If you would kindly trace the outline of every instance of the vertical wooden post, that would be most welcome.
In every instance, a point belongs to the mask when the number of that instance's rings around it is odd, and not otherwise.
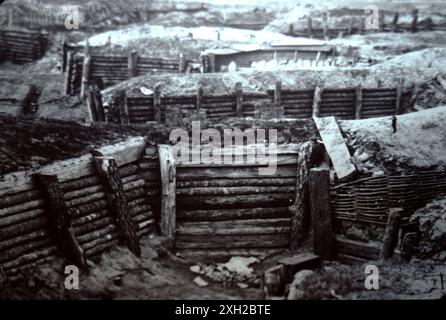
[[[186,70],[186,61],[183,53],[180,53],[179,60],[179,73],[184,73]]]
[[[209,61],[208,59],[209,63],[209,72],[211,73],[215,73],[216,71],[215,58],[215,54],[209,53],[208,55]]]
[[[94,98],[93,95],[93,91],[91,87],[90,86],[87,90],[86,95],[86,99],[89,116],[92,123],[97,121],[97,115]]]
[[[65,75],[64,91],[65,95],[71,95],[72,90],[71,85],[71,80],[73,65],[73,52],[69,51],[67,54],[66,68]]]
[[[399,18],[399,13],[395,13],[392,24],[392,28],[391,30],[392,32],[396,32],[397,30],[397,26]]]
[[[13,9],[10,9],[8,13],[8,27],[11,28],[13,24]]]
[[[103,106],[101,93],[99,88],[95,88],[93,91],[93,96],[94,102],[96,109],[97,121],[102,122],[106,121],[105,120],[105,115]]]
[[[415,32],[417,31],[417,27],[416,24],[417,26],[418,16],[418,9],[414,9],[412,13],[413,18],[412,19],[411,28],[411,32]]]
[[[294,26],[291,22],[291,24],[289,24],[288,34],[292,36],[294,35]]]
[[[316,86],[314,90],[313,104],[312,109],[313,107],[313,117],[319,117],[320,113],[320,108],[322,92],[322,88],[320,86]]]
[[[274,102],[276,106],[281,105],[282,103],[281,95],[282,85],[281,81],[277,81],[275,84],[274,97]]]
[[[321,52],[322,51],[318,51],[317,54],[315,61],[315,66],[318,66],[319,60],[320,60]]]
[[[236,102],[236,117],[243,117],[243,93],[242,84],[241,82],[237,82],[235,86]]]
[[[203,89],[201,85],[199,84],[197,88],[197,95],[196,108],[198,112],[201,108],[202,104],[203,93]]]
[[[355,93],[355,119],[361,119],[362,117],[363,101],[362,92],[362,88],[360,85],[356,88]]]
[[[313,229],[313,243],[314,253],[321,256],[322,259],[334,259],[334,239],[331,221],[330,200],[330,172],[328,169],[316,168],[310,169],[309,178],[310,208],[311,216],[311,221]]]
[[[383,32],[384,30],[385,13],[382,11],[380,11],[378,16],[378,20],[379,24],[378,27],[380,32]]]
[[[160,85],[159,83],[155,85],[153,89],[153,97],[154,115],[155,121],[160,122],[158,123],[162,122],[162,118],[161,99],[161,83]]]
[[[130,211],[125,194],[118,167],[114,159],[110,157],[99,156],[100,152],[93,152],[95,165],[97,171],[100,179],[105,188],[110,211],[112,212],[118,231],[120,241],[126,245],[135,255],[140,256],[141,251],[136,231],[135,225],[132,220]]]
[[[173,247],[176,229],[176,169],[171,146],[169,145],[164,145],[160,144],[158,147],[158,154],[159,158],[162,187],[162,201],[161,205],[160,228],[162,234],[168,238],[170,247]]]
[[[67,38],[65,35],[62,44],[62,72],[64,72],[66,71],[67,61]]]
[[[402,79],[400,79],[400,80],[397,87],[396,94],[395,112],[395,114],[400,114],[401,112],[401,107],[402,97],[403,87],[404,83]]]
[[[126,94],[124,90],[119,93],[119,107],[120,119],[120,123],[124,125],[130,124],[129,114],[127,100]]]
[[[328,12],[324,12],[322,18],[323,37],[326,41],[328,38]]]
[[[57,175],[51,174],[35,174],[34,177],[42,190],[46,201],[47,210],[50,227],[55,234],[59,248],[67,260],[76,265],[86,270],[87,266],[85,256],[83,251],[76,239],[74,231],[71,224],[71,217],[72,215],[64,199],[64,197]]]
[[[128,76],[129,78],[136,77],[137,75],[137,63],[138,55],[137,51],[133,50],[134,51],[129,52],[128,57]]]
[[[382,251],[380,257],[382,259],[387,259],[392,257],[398,241],[399,224],[400,220],[400,216],[403,210],[402,208],[390,208],[388,218],[387,224],[384,236],[383,246]]]
[[[307,20],[307,36],[310,38],[312,38],[313,34],[312,25],[312,21],[311,17],[308,17]]]
[[[294,53],[294,62],[297,63],[298,59],[298,50],[295,50]]]
[[[91,57],[90,53],[90,49],[88,39],[85,46],[84,55],[83,65],[82,72],[81,93],[81,99],[85,98],[86,91],[89,83],[90,73]]]

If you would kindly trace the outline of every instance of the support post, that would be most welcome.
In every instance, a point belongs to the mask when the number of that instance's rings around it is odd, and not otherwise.
[[[200,111],[202,104],[203,93],[203,89],[201,85],[198,85],[197,90],[197,96],[196,107],[197,111]]]
[[[137,63],[138,55],[137,51],[133,50],[134,51],[129,52],[128,57],[128,76],[129,78],[136,77],[137,75]]]
[[[282,104],[281,95],[282,84],[281,81],[277,81],[275,84],[274,97],[274,102],[276,106],[278,106]]]
[[[91,87],[90,86],[87,90],[86,95],[86,99],[88,111],[91,123],[96,122],[97,122],[97,113],[96,109],[93,95],[93,91]]]
[[[125,91],[121,91],[119,94],[119,104],[120,122],[121,124],[126,125],[130,124],[129,113],[128,108],[127,99]]]
[[[413,18],[412,19],[411,28],[411,32],[415,32],[417,31],[417,27],[416,27],[418,19],[418,9],[414,9],[412,13]]]
[[[355,119],[360,119],[362,118],[363,100],[362,92],[362,88],[360,85],[356,88],[355,93]]]
[[[110,210],[113,215],[118,231],[120,241],[126,245],[136,256],[140,256],[141,252],[135,226],[131,218],[131,213],[128,205],[123,186],[118,167],[114,159],[109,157],[100,156],[99,152],[93,151],[95,166],[102,184],[104,185]]]
[[[237,82],[235,86],[236,102],[236,116],[239,117],[243,117],[243,91],[241,82]]]
[[[81,94],[81,99],[85,98],[86,91],[89,83],[90,73],[91,58],[89,46],[88,41],[85,47],[85,51],[83,63],[82,73]]]
[[[61,189],[57,175],[51,174],[35,174],[34,177],[43,191],[46,202],[48,216],[50,227],[55,234],[58,246],[66,259],[70,262],[87,271],[87,265],[84,253],[75,236],[75,233],[71,224],[71,217],[72,215],[64,199],[63,191]]]
[[[330,172],[328,169],[316,168],[310,169],[309,178],[310,208],[311,216],[311,221],[313,228],[313,243],[314,253],[321,256],[322,259],[327,259],[329,260],[334,258],[334,240],[331,220],[330,199]]]
[[[186,70],[186,61],[183,53],[180,53],[179,60],[179,73],[184,73]]]
[[[162,118],[161,99],[161,83],[160,85],[159,83],[155,85],[153,89],[153,98],[154,114],[154,120],[160,123],[162,122]]]
[[[161,205],[160,228],[162,234],[168,238],[169,245],[172,249],[173,247],[176,229],[176,169],[172,151],[172,146],[159,144],[158,147],[158,154],[159,158],[162,187],[162,200]]]
[[[211,73],[215,73],[216,71],[215,58],[215,54],[210,53],[208,54],[209,62],[209,72]]]
[[[400,220],[400,216],[403,210],[402,208],[390,208],[389,211],[387,225],[385,230],[383,246],[382,251],[380,257],[382,259],[387,259],[392,257],[398,241],[399,226]]]
[[[328,38],[328,12],[324,12],[322,18],[323,37],[326,41]]]
[[[65,76],[64,91],[65,95],[71,95],[71,79],[73,64],[73,52],[69,51],[67,54],[66,68],[65,72]]]
[[[400,80],[397,87],[396,94],[395,112],[396,116],[397,115],[401,113],[401,105],[402,99],[403,87],[404,83],[402,79],[400,79]]]
[[[102,96],[99,88],[94,88],[93,93],[93,99],[96,111],[97,119],[97,121],[102,122],[106,121],[105,120],[105,116],[104,109],[102,101]]]
[[[320,86],[316,86],[314,91],[313,104],[313,117],[319,117],[320,113],[320,108],[322,92],[322,88]]]
[[[308,17],[307,20],[307,36],[310,38],[312,38],[313,34],[312,25],[312,21],[311,17]]]
[[[397,30],[397,26],[399,18],[399,13],[395,13],[392,24],[392,28],[391,30],[392,32],[396,32]]]

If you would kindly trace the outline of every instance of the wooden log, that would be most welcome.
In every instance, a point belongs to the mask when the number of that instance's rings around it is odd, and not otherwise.
[[[194,188],[217,187],[225,187],[248,186],[294,186],[296,182],[296,178],[275,178],[243,179],[244,178],[236,179],[224,179],[201,180],[177,180],[177,192],[183,188]]]
[[[20,204],[0,209],[0,218],[2,217],[11,215],[23,212],[28,210],[35,209],[39,208],[44,206],[45,203],[43,199],[36,199],[38,200],[29,201],[22,204]]]
[[[398,31],[397,30],[399,17],[399,13],[395,13],[392,23],[391,31],[394,32]]]
[[[104,122],[105,120],[104,107],[103,109],[102,96],[100,90],[101,88],[94,88],[93,91],[93,102],[95,107],[97,120],[96,121],[100,122]]]
[[[78,240],[81,245],[85,248],[86,244],[95,240],[102,238],[108,238],[115,237],[115,235],[118,239],[119,232],[118,234],[116,225],[107,225],[105,228],[89,233],[79,236],[78,235]]]
[[[293,193],[289,193],[287,194],[269,194],[247,195],[216,196],[211,197],[203,196],[177,196],[177,204],[178,208],[191,208],[201,209],[210,208],[248,208],[265,207],[288,206],[292,203]]]
[[[67,205],[69,208],[73,208],[86,204],[100,200],[104,199],[106,197],[106,193],[103,191],[93,193],[89,194],[82,197],[72,199],[67,201]]]
[[[177,189],[176,194],[179,196],[203,196],[226,195],[237,195],[260,194],[275,194],[290,193],[294,192],[295,188],[294,186],[251,186],[229,187],[209,187],[199,188]]]
[[[43,217],[45,214],[45,209],[43,208],[37,208],[39,209],[35,209],[8,216],[4,217],[0,220],[0,228],[20,223],[29,220],[40,217]]]
[[[330,199],[330,174],[329,170],[318,168],[312,168],[309,173],[309,182],[310,204],[311,219],[313,227],[313,243],[314,253],[318,255],[323,259],[334,259],[334,245],[333,232],[331,222]]]
[[[311,17],[308,17],[307,20],[307,26],[306,33],[307,37],[312,38],[313,36],[312,20]]]
[[[232,166],[234,167],[198,168],[178,168],[177,173],[177,180],[209,180],[209,178],[217,178],[238,179],[247,178],[249,179],[266,177],[264,178],[271,178],[271,175],[262,175],[259,171],[259,167],[238,167]],[[291,165],[284,165],[282,166],[278,166],[273,176],[276,177],[290,178],[295,177],[296,170],[295,166]]]
[[[227,249],[246,248],[244,249],[253,248],[283,248],[289,246],[289,234],[282,234],[272,235],[268,234],[266,235],[234,235],[204,236],[186,236],[180,235],[176,236],[175,243],[176,249]]]
[[[398,241],[398,235],[400,222],[400,218],[403,211],[403,208],[391,208],[389,209],[387,225],[385,231],[382,250],[380,257],[382,259],[387,259],[392,257]]]
[[[101,218],[104,218],[110,215],[108,208],[107,208],[102,209],[102,210],[88,214],[89,215],[83,215],[72,219],[72,224],[74,228],[91,222]]]
[[[366,242],[356,241],[337,236],[336,239],[336,246],[337,252],[343,255],[347,255],[361,258],[371,260],[375,260],[379,258],[381,248],[375,243],[370,242]]]
[[[49,237],[51,234],[47,227],[45,229],[33,231],[25,234],[16,236],[16,237],[4,240],[0,242],[0,251],[4,251],[11,248],[20,246],[20,245],[34,241],[41,240],[41,239]]]
[[[127,200],[118,168],[114,159],[110,157],[103,157],[95,156],[95,163],[96,169],[105,188],[107,193],[107,198],[109,203],[109,207],[115,220],[115,222],[118,228],[119,238],[135,255],[140,256],[141,251],[134,226],[131,220],[130,210],[128,206]]]
[[[91,221],[87,224],[78,225],[75,229],[75,232],[77,236],[85,234],[105,227],[114,223],[114,219],[110,216],[106,216],[106,217],[101,218]]]
[[[362,115],[363,103],[362,93],[362,89],[360,85],[356,88],[355,97],[355,119],[361,119]]]
[[[120,120],[121,124],[125,125],[130,124],[129,112],[127,103],[127,99],[125,91],[124,90],[119,93],[119,108]]]
[[[313,113],[313,117],[319,117],[320,113],[321,98],[322,92],[322,88],[318,86],[316,86],[314,90],[313,104],[312,107]]]
[[[186,60],[183,53],[180,53],[179,58],[178,69],[179,73],[184,73],[186,70]]]
[[[196,105],[196,110],[199,111],[202,107],[203,91],[203,89],[201,85],[200,84],[197,88]]]
[[[276,106],[278,106],[282,104],[282,100],[281,93],[282,83],[279,81],[277,81],[275,85],[274,96],[274,102]]]
[[[160,220],[160,225],[161,233],[169,239],[171,245],[173,246],[173,242],[175,237],[176,225],[176,197],[175,193],[176,185],[176,169],[171,146],[169,145],[164,145],[160,144],[158,147],[162,187],[162,192]]]
[[[245,220],[223,221],[215,221],[209,222],[205,221],[197,222],[182,222],[177,224],[176,235],[188,235],[192,236],[207,235],[234,235],[238,234],[242,235],[255,234],[278,234],[285,233],[289,234],[290,230],[290,218],[280,218],[278,219],[253,219]]]
[[[399,82],[396,93],[395,110],[395,114],[397,115],[401,114],[401,106],[403,87],[403,82],[402,78]]]
[[[156,84],[153,89],[153,107],[155,118],[154,116],[156,122],[161,123],[163,122],[163,113],[161,107],[161,84]]]
[[[263,291],[266,300],[272,297],[283,296],[285,293],[285,284],[286,286],[285,277],[285,269],[284,265],[280,264],[265,270],[263,277],[263,286],[264,284]]]
[[[25,202],[37,200],[41,197],[41,195],[40,191],[36,190],[32,190],[28,191],[22,192],[7,196],[2,196],[0,199],[0,208],[3,208],[11,206],[20,204]]]
[[[236,116],[238,117],[242,117],[243,115],[243,90],[241,82],[237,82],[235,86],[236,104]]]
[[[137,76],[137,71],[138,55],[137,51],[133,50],[128,54],[128,77],[131,78]]]
[[[288,207],[274,207],[272,208],[259,208],[237,209],[226,209],[204,210],[186,210],[178,209],[177,216],[178,221],[228,221],[240,219],[263,219],[282,218],[286,218],[290,216],[290,213]]]
[[[84,269],[88,268],[87,266],[84,253],[75,236],[71,223],[71,213],[64,199],[57,175],[36,174],[34,177],[42,188],[46,201],[50,226],[56,237],[59,248],[60,248],[67,260]]]
[[[85,98],[87,90],[89,83],[91,67],[91,56],[89,55],[85,55],[84,58],[82,70],[81,92],[81,97],[82,99]]]
[[[209,66],[209,72],[211,73],[215,73],[216,71],[215,58],[215,54],[209,53],[208,52]]]

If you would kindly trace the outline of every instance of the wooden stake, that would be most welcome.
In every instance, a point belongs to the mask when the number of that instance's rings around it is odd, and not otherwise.
[[[49,174],[35,174],[34,176],[37,180],[37,184],[41,186],[47,205],[47,210],[50,227],[56,236],[58,246],[67,260],[81,268],[87,269],[86,259],[83,251],[76,239],[74,231],[71,225],[71,218],[72,214],[65,201],[64,198],[57,175]]]
[[[401,106],[402,98],[403,86],[404,84],[402,79],[401,79],[398,84],[396,94],[395,115],[396,114],[401,114]]]
[[[398,241],[399,224],[400,220],[400,216],[403,210],[402,208],[390,208],[388,218],[387,224],[384,236],[384,241],[382,251],[380,257],[382,259],[387,259],[392,257]]]
[[[115,161],[113,158],[109,157],[98,156],[100,153],[96,151],[93,152],[96,169],[99,175],[101,181],[105,188],[110,211],[112,212],[118,231],[120,240],[136,255],[140,257],[141,251],[138,239],[136,233],[136,229],[131,217],[131,213],[128,205],[119,170]]]
[[[417,27],[416,24],[417,26],[418,14],[418,10],[416,9],[414,10],[413,10],[412,14],[413,16],[411,26],[411,32],[415,32],[417,31]]]
[[[169,246],[173,247],[176,229],[176,169],[172,151],[172,146],[159,144],[158,149],[161,177],[162,187],[162,199],[161,208],[160,225],[161,233],[169,239]]]
[[[329,260],[334,258],[334,239],[331,221],[330,198],[330,172],[328,169],[316,168],[310,169],[309,178],[310,208],[311,216],[311,221],[313,228],[313,239],[314,253],[320,255],[322,259],[327,259]]]
[[[215,58],[215,54],[209,53],[208,55],[209,61],[208,59],[209,63],[209,72],[211,73],[215,73],[216,71]]]
[[[200,110],[202,105],[203,89],[201,85],[198,85],[197,90],[197,95],[196,108],[198,112]]]
[[[307,36],[310,38],[314,37],[313,36],[312,23],[312,21],[311,17],[308,17],[307,20]]]
[[[236,102],[236,116],[239,117],[243,117],[243,91],[241,82],[237,82],[235,86]]]
[[[81,93],[81,98],[84,99],[85,97],[86,91],[89,84],[90,72],[91,56],[89,55],[85,56],[84,57],[82,73]]]
[[[281,81],[277,81],[275,84],[274,97],[274,102],[276,105],[277,106],[282,104],[281,95],[281,91],[282,85]]]
[[[322,88],[318,86],[316,86],[314,91],[313,104],[313,117],[319,117],[320,113],[320,108],[322,92]]]
[[[65,75],[64,91],[65,95],[71,95],[72,91],[71,84],[71,79],[73,64],[73,52],[69,51],[67,54],[66,68]]]
[[[179,73],[184,73],[186,70],[186,61],[184,56],[183,53],[180,53],[179,62]]]
[[[129,113],[128,108],[127,99],[125,91],[121,91],[119,94],[119,104],[120,120],[121,124],[126,125],[130,124]]]
[[[162,116],[161,101],[161,83],[160,85],[159,83],[155,85],[153,89],[153,97],[154,115],[155,121],[159,122],[159,123],[163,122]]]
[[[397,30],[397,26],[399,18],[399,13],[395,13],[392,24],[392,32],[396,32]]]
[[[137,51],[132,50],[134,51],[129,52],[128,57],[128,76],[129,78],[136,77],[137,75],[137,63],[138,55]]]
[[[355,91],[355,119],[360,119],[362,118],[363,100],[362,94],[362,90],[361,86],[358,86]]]

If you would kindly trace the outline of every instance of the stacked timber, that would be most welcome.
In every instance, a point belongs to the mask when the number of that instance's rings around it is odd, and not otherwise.
[[[206,117],[210,119],[216,119],[230,117],[234,117],[236,114],[236,99],[235,95],[229,94],[230,95],[225,95],[203,96],[202,101],[201,108],[206,110]]]
[[[242,113],[243,117],[254,117],[255,115],[255,102],[259,100],[265,100],[269,98],[267,93],[255,92],[243,92],[243,102]]]
[[[44,198],[40,191],[36,189],[28,189],[30,190],[5,195],[0,198],[0,264],[7,274],[15,274],[18,268],[29,266],[53,255],[57,251],[54,235],[49,231]]]
[[[418,198],[423,200],[428,201],[435,199],[438,195],[446,193],[446,172],[430,171],[421,171],[417,172],[418,174],[418,183],[417,194]]]
[[[386,176],[383,177],[378,177],[361,182],[355,186],[356,198],[356,209],[358,213],[358,218],[363,221],[380,222],[386,223],[389,205],[388,180]]]
[[[127,103],[130,123],[135,124],[143,124],[149,121],[154,121],[155,118],[154,115],[153,97],[127,97]]]
[[[311,117],[312,113],[313,97],[313,90],[281,90],[281,101],[283,105],[284,111],[284,116],[291,118],[307,118]]]
[[[356,90],[347,88],[345,89],[324,89],[322,92],[320,108],[320,117],[330,116],[334,116],[338,118],[345,119],[354,119],[355,115],[355,103],[356,99],[355,96]]]
[[[364,88],[362,91],[363,104],[362,107],[362,118],[368,118],[381,116],[394,115],[396,107],[397,93],[396,89],[392,88]]]
[[[138,77],[140,75],[158,73],[162,72],[163,73],[178,73],[179,67],[179,60],[167,59],[160,58],[142,57],[138,57],[137,67],[136,68]]]
[[[335,214],[336,218],[340,219],[355,220],[357,216],[355,208],[355,191],[354,186],[350,185],[345,186],[340,186],[336,188],[332,186],[330,193],[331,193],[331,205],[332,211]]]
[[[9,29],[2,30],[0,40],[4,43],[2,47],[6,48],[3,55],[5,60],[8,60],[20,64],[31,62],[40,59],[45,53],[48,43],[48,35],[44,32],[11,28]]]
[[[139,168],[138,173],[145,181],[145,191],[148,197],[149,204],[157,216],[159,212],[161,195],[160,194],[161,186],[160,167],[157,148],[156,146],[149,146],[145,149],[145,153],[138,163]]]
[[[389,197],[390,207],[399,208],[404,208],[410,210],[415,209],[419,203],[417,187],[418,183],[418,174],[411,174],[407,175],[388,176],[388,191]]]
[[[288,207],[295,198],[296,178],[297,149],[292,145],[278,150],[277,161],[278,165],[276,171],[270,175],[263,175],[258,171],[262,165],[258,161],[250,163],[246,158],[248,154],[240,149],[223,149],[223,154],[236,154],[243,157],[243,162],[235,162],[233,157],[233,164],[221,163],[216,162],[212,164],[193,164],[189,162],[177,162],[176,191],[177,223],[175,242],[175,248],[185,254],[211,254],[215,255],[219,252],[227,253],[235,250],[260,253],[265,250],[280,249],[289,247],[291,227],[291,216]]]
[[[96,78],[101,78],[105,87],[110,86],[117,83],[128,79],[128,59],[126,55],[108,55],[92,54],[91,59],[91,65],[90,80]]]

